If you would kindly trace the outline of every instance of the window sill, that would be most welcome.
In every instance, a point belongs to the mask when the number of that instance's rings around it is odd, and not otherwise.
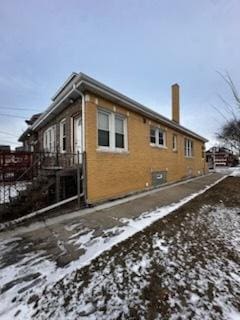
[[[98,152],[103,153],[107,153],[122,154],[129,154],[129,151],[125,149],[121,150],[122,149],[117,149],[103,148],[99,148],[99,147],[95,150]]]
[[[168,147],[154,144],[152,143],[150,143],[150,146],[154,148],[163,149],[168,149]]]
[[[195,156],[185,156],[185,158],[190,160],[195,158],[193,157]]]

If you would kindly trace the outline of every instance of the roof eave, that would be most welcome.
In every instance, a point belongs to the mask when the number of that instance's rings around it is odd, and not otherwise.
[[[39,128],[45,124],[42,123],[47,121],[49,116],[53,111],[57,111],[57,109],[74,91],[74,86],[82,91],[88,91],[96,93],[104,96],[129,108],[150,118],[154,120],[160,121],[161,123],[193,137],[199,140],[205,142],[209,141],[203,137],[180,125],[150,109],[130,98],[116,91],[96,80],[82,73],[78,74],[72,74],[72,77],[75,76],[77,81],[74,81],[72,89],[71,86],[60,101],[56,101],[52,103],[49,107],[37,120],[33,125],[31,129],[35,130]],[[67,86],[72,79],[70,76],[65,84],[62,88],[62,90]]]
[[[81,73],[81,80],[76,86],[81,89],[91,91],[91,89],[97,90],[101,94],[105,93],[106,96],[113,98],[118,102],[123,103],[121,104],[126,105],[132,109],[154,120],[160,121],[166,125],[192,136],[197,139],[206,143],[209,141],[205,138],[180,125],[176,124],[176,123],[152,110],[120,93],[114,90],[87,76]]]

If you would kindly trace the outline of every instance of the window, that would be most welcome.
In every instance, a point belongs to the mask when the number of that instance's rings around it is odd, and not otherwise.
[[[120,148],[124,149],[124,119],[116,115],[115,116],[115,146],[116,148]]]
[[[192,157],[193,155],[193,141],[189,139],[187,139],[185,137],[184,142],[184,153],[186,157]]]
[[[60,151],[62,152],[66,152],[66,121],[65,119],[60,122]]]
[[[44,150],[48,152],[55,152],[56,150],[56,128],[57,127],[53,126],[49,128],[44,132],[43,142],[44,140]]]
[[[150,143],[155,144],[156,144],[156,130],[152,128],[150,130]]]
[[[173,134],[172,139],[172,147],[173,151],[176,151],[177,149],[177,135]]]
[[[202,150],[201,148],[202,152],[201,151],[202,154],[202,159],[205,159],[205,146],[202,146]]]
[[[159,129],[158,136],[158,142],[159,146],[164,146],[165,144],[165,140],[164,142],[165,138],[165,132]]]
[[[109,120],[110,114],[100,111],[98,113],[98,144],[99,146],[108,147],[110,146],[110,139]]]
[[[165,147],[166,145],[166,132],[164,130],[157,128],[150,128],[150,144],[155,145],[161,147]]]
[[[115,113],[102,110],[98,110],[98,145],[100,149],[117,150],[115,151],[122,150],[127,150],[127,131],[126,118],[120,115]]]

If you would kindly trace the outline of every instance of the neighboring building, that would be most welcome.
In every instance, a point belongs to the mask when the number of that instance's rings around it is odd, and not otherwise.
[[[224,147],[211,147],[206,153],[206,159],[208,163],[208,165],[210,169],[221,166],[228,167],[234,166],[238,164],[238,157],[230,150]]]
[[[65,170],[74,167],[77,162],[75,154],[69,161],[69,155],[80,153],[79,159],[84,168],[83,172],[85,183],[85,197],[87,204],[119,197],[165,183],[205,174],[207,169],[204,152],[204,144],[207,140],[199,135],[187,129],[179,124],[179,86],[176,84],[172,86],[172,121],[133,100],[82,73],[73,73],[58,91],[52,99],[52,103],[44,113],[28,127],[28,131],[21,136],[20,141],[25,141],[25,137],[30,133],[38,143],[38,150],[48,152],[50,156],[57,157],[58,162],[47,166],[53,176],[53,171]],[[62,161],[68,157],[68,161]]]
[[[0,145],[0,152],[5,151],[3,152],[7,151],[10,151],[11,149],[10,145]]]
[[[37,134],[31,130],[31,127],[34,123],[40,117],[41,113],[37,113],[39,114],[34,114],[29,120],[25,120],[25,121],[28,126],[26,130],[22,133],[18,140],[18,141],[23,143],[23,145],[22,147],[18,147],[18,151],[24,151],[31,152],[38,151],[38,146],[37,142],[38,142],[37,138]]]

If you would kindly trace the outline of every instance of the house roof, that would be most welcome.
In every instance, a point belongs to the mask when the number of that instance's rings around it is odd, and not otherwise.
[[[41,115],[43,113],[38,113],[33,115],[32,115],[30,119],[25,120],[25,121],[28,125],[32,125]]]
[[[10,151],[11,148],[10,145],[0,145],[0,151]]]
[[[229,154],[233,154],[233,151],[225,147],[211,147],[210,149],[205,152],[209,154],[216,153],[222,153]]]
[[[31,127],[41,115],[43,113],[40,113],[32,115],[30,119],[25,120],[25,121],[28,125],[28,127],[21,135],[18,140],[19,142],[23,142],[26,138],[27,137],[31,134],[32,130]]]
[[[52,104],[45,111],[37,120],[32,126],[32,130],[36,130],[47,124],[51,119],[68,106],[71,100],[75,100],[79,98],[79,94],[76,89],[80,90],[82,93],[87,92],[91,92],[103,97],[115,103],[126,107],[131,110],[141,114],[155,121],[172,128],[206,143],[208,140],[194,132],[167,118],[154,111],[149,108],[126,96],[117,91],[94,79],[83,73],[75,74],[77,73],[72,73],[72,74],[54,96]]]

